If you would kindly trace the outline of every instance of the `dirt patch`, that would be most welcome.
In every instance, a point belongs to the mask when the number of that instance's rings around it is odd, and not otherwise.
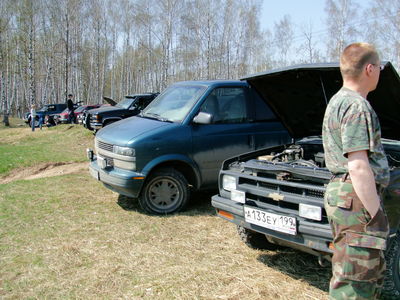
[[[50,177],[74,173],[78,173],[88,168],[88,162],[70,163],[72,162],[61,162],[57,163],[44,163],[30,167],[26,168],[12,170],[11,173],[4,177],[0,177],[0,184],[3,184],[18,180],[30,180],[40,178]]]

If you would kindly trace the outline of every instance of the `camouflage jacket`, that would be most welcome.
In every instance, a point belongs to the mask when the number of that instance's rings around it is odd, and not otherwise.
[[[389,168],[388,163],[381,141],[381,131],[378,118],[368,101],[356,92],[346,88],[342,87],[331,99],[325,112],[322,131],[323,143],[326,163],[327,167],[332,173],[337,174],[348,172],[348,165],[347,154],[351,152],[363,150],[368,150],[369,163],[374,174],[376,183],[386,187],[389,182]]]

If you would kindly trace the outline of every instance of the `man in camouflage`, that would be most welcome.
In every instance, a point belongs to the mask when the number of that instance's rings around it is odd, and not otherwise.
[[[389,169],[387,160],[382,146],[380,125],[377,116],[367,100],[368,93],[376,88],[380,73],[380,61],[376,50],[372,45],[364,43],[355,43],[346,47],[341,56],[340,63],[340,69],[343,80],[343,87],[331,98],[325,113],[322,132],[326,164],[328,169],[334,174],[326,189],[325,198],[325,208],[332,228],[333,236],[332,278],[330,284],[330,299],[378,299],[385,269],[384,253],[389,229],[387,218],[380,200],[380,194],[382,190],[389,182]]]

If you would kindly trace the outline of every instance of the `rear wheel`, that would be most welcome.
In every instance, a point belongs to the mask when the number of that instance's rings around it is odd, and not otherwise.
[[[148,179],[139,198],[139,202],[142,208],[147,212],[153,214],[166,214],[178,212],[184,208],[188,201],[190,194],[188,183],[185,177],[181,173],[174,169],[170,168],[165,168],[154,172]]]
[[[386,253],[386,262],[387,266],[382,293],[383,293],[384,299],[400,299],[400,232],[398,232],[391,242],[390,247]]]
[[[237,230],[239,235],[241,239],[245,244],[251,248],[256,249],[276,250],[276,249],[280,248],[280,246],[269,242],[264,234],[259,233],[248,229],[241,226],[237,226]]]

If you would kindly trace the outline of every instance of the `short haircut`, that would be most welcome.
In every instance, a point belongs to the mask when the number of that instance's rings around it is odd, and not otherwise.
[[[68,94],[68,97],[73,97],[73,95],[72,94]]]
[[[343,78],[350,78],[357,79],[361,74],[365,65],[369,63],[374,64],[379,63],[379,56],[376,49],[373,45],[366,43],[354,43],[347,46],[344,50],[340,58],[340,70]]]

